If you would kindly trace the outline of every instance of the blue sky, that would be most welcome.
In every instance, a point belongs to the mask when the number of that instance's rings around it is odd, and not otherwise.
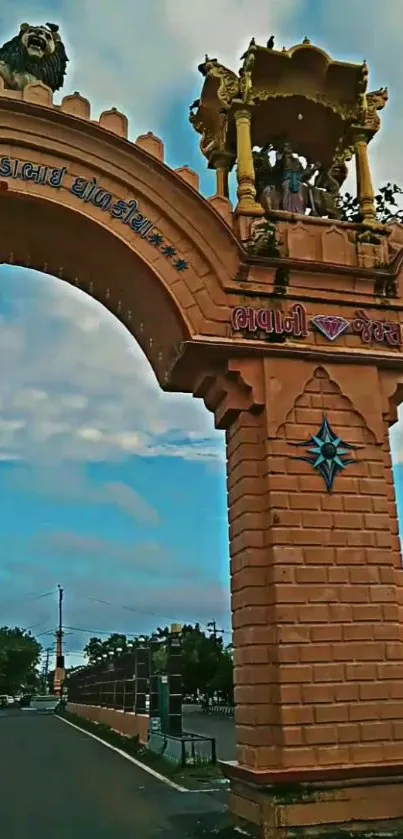
[[[133,635],[170,621],[215,619],[230,630],[224,441],[204,407],[188,396],[161,394],[149,365],[126,330],[96,302],[59,281],[27,270],[0,266],[0,487],[2,502],[0,510],[0,622],[29,625],[45,645],[51,645],[56,618],[56,583],[65,586],[66,641],[70,664],[79,661],[78,653],[89,634],[121,630]],[[403,99],[395,86],[403,75],[403,54],[401,50],[401,0],[387,0],[380,16],[376,0],[241,0],[205,0],[197,5],[185,0],[149,0],[145,4],[119,0],[119,17],[108,0],[92,0],[1,1],[0,30],[3,41],[15,33],[23,20],[36,23],[58,21],[71,59],[63,94],[78,90],[91,100],[94,115],[114,105],[129,115],[131,139],[150,129],[165,140],[167,162],[174,167],[188,164],[200,173],[203,193],[214,192],[214,177],[206,169],[198,148],[198,140],[187,120],[189,103],[198,95],[202,81],[196,70],[206,51],[236,69],[242,52],[252,36],[262,43],[274,32],[278,48],[300,42],[305,35],[341,59],[370,62],[372,88],[388,83],[392,100],[384,114],[384,131],[374,145],[372,157],[376,182],[403,181],[403,165],[400,144],[403,127]],[[392,433],[397,485],[401,499],[403,447],[399,425]]]

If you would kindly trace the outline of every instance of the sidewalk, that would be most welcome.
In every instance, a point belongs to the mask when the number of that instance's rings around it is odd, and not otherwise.
[[[210,737],[216,738],[216,752],[218,760],[236,760],[236,743],[235,722],[233,717],[229,716],[223,716],[214,712],[210,713],[202,712],[199,705],[183,705],[183,730]]]

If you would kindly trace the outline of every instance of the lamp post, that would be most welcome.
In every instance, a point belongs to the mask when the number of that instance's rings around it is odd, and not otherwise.
[[[135,667],[135,714],[146,714],[146,699],[149,687],[149,651],[147,647],[143,636],[139,636],[136,650]]]
[[[182,640],[182,626],[179,624],[173,624],[168,639],[167,673],[168,675],[168,710],[167,733],[174,736],[182,736],[182,711],[183,677]]]

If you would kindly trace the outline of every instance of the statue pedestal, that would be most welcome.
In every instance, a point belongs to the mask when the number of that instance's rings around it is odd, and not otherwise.
[[[261,839],[348,839],[376,839],[382,837],[389,839],[403,839],[403,766],[363,766],[353,778],[349,769],[301,771],[256,771],[244,769],[234,762],[220,764],[226,777],[231,780],[229,807],[234,823],[249,835]]]

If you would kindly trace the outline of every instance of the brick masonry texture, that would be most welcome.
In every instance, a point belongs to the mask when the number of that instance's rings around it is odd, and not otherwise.
[[[232,606],[236,653],[236,690],[239,763],[254,768],[303,768],[381,763],[403,759],[403,651],[399,621],[401,575],[396,512],[387,428],[384,445],[378,444],[362,418],[321,366],[305,387],[274,439],[267,439],[266,415],[241,414],[227,434],[229,469],[228,487],[230,516]],[[334,431],[344,440],[360,447],[353,454],[355,462],[337,477],[331,495],[311,465],[292,458],[296,453],[289,443],[307,440],[319,430],[325,412]]]

